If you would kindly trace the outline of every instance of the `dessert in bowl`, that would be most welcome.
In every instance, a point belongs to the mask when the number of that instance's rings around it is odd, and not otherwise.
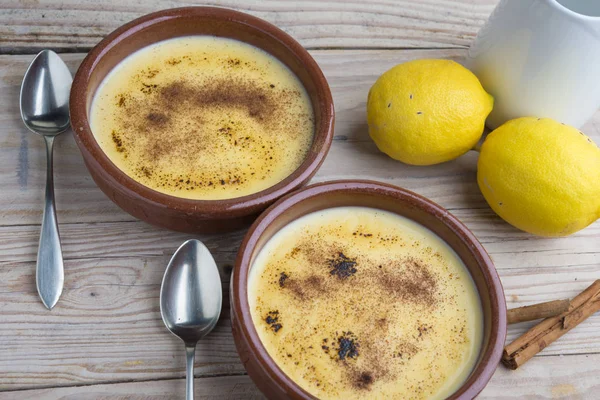
[[[232,325],[239,354],[250,376],[267,396],[274,399],[394,398],[471,399],[479,393],[491,377],[500,359],[506,333],[506,310],[501,284],[489,256],[469,231],[446,210],[411,192],[391,186],[369,181],[341,181],[314,185],[285,197],[264,213],[250,229],[241,246],[232,281]]]
[[[273,25],[249,15],[225,9],[205,7],[191,7],[161,11],[140,18],[114,31],[89,53],[76,74],[71,95],[71,117],[76,139],[85,163],[98,186],[119,206],[133,215],[154,224],[176,230],[192,232],[213,232],[234,229],[250,222],[261,211],[281,196],[304,185],[319,168],[330,146],[333,132],[333,105],[328,85],[316,62],[296,41]]]

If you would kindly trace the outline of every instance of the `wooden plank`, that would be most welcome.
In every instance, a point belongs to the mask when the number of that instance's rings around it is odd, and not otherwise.
[[[595,399],[600,388],[600,354],[581,355],[538,357],[515,372],[500,367],[488,385],[478,398],[490,400],[529,399],[570,399],[574,400]],[[12,392],[0,392],[0,400],[12,400],[16,398],[24,400],[120,400],[125,398],[132,400],[173,400],[183,398],[185,387],[185,379],[173,379],[143,382],[133,382],[84,386],[27,390]],[[217,377],[195,378],[195,391],[196,399],[242,399],[251,400],[264,398],[248,376]]]
[[[62,385],[74,385],[118,381],[176,378],[184,376],[185,370],[184,347],[180,340],[166,330],[160,316],[158,296],[167,257],[155,257],[144,259],[135,258],[67,261],[65,287],[58,307],[49,312],[41,306],[35,287],[34,270],[27,265],[16,265],[11,268],[2,268],[0,275],[0,379],[0,390],[28,387],[46,387]],[[197,345],[196,372],[198,376],[237,374],[244,372],[233,343],[228,310],[229,306],[228,284],[224,284],[224,310],[216,329]]]
[[[553,399],[590,400],[597,399],[600,388],[600,355],[595,353],[590,355],[579,355],[540,357],[535,358],[517,370],[512,371],[500,366],[489,384],[477,399],[509,400],[538,399]]]
[[[97,384],[106,382],[179,378],[184,376],[185,364],[183,347],[180,341],[166,330],[160,317],[158,301],[160,281],[173,247],[164,254],[154,256],[81,259],[67,260],[64,292],[56,308],[49,313],[39,301],[34,282],[35,262],[4,264],[0,269],[0,390],[29,389],[33,388]],[[530,268],[511,269],[501,272],[510,307],[573,296],[597,278],[597,266],[573,266],[568,268],[555,267],[538,270]],[[233,344],[229,319],[228,282],[233,253],[216,252],[217,260],[223,279],[224,309],[216,330],[199,343],[196,364],[197,376],[207,376],[244,373]],[[600,353],[600,314],[591,318],[541,353],[543,356],[563,354]],[[520,324],[510,327],[509,337],[514,338],[531,324]]]
[[[298,1],[256,0],[220,0],[184,1],[158,0],[150,2],[126,2],[115,0],[82,1],[77,0],[4,0],[0,5],[0,53],[32,53],[46,47],[62,51],[87,51],[107,34],[121,25],[137,17],[161,9],[191,5],[212,5],[237,9],[264,19],[280,27],[309,48],[332,48],[382,47],[387,48],[464,47],[468,45],[491,12],[498,0],[388,0],[368,2],[358,0],[350,1],[331,0],[327,1],[302,0]]]
[[[236,252],[245,231],[216,235],[191,235],[167,231],[139,221],[125,222],[89,224],[62,224],[60,228],[64,258],[68,260],[123,257],[143,257],[170,254],[184,241],[190,238],[195,237],[203,241],[214,254],[232,254]],[[0,265],[7,263],[12,264],[19,262],[36,262],[39,233],[39,227],[31,225],[26,226],[0,226],[0,252],[3,256]]]
[[[185,379],[171,379],[164,380],[110,384],[30,390],[11,392],[0,392],[0,400],[13,400],[17,398],[21,400],[121,400],[125,399],[132,400],[170,400],[183,399],[185,395]],[[195,379],[195,399],[199,400],[228,399],[226,400],[238,399],[253,400],[264,399],[264,397],[258,390],[249,377],[245,376],[208,377]]]
[[[175,378],[184,376],[185,362],[182,342],[167,331],[161,320],[158,303],[160,283],[169,255],[140,258],[135,257],[76,260],[67,260],[65,288],[59,305],[50,313],[41,306],[36,292],[33,264],[13,264],[0,268],[0,390],[28,387],[47,387],[59,385],[75,385],[114,381]],[[198,376],[240,374],[244,372],[234,347],[230,329],[228,283],[223,284],[224,306],[221,319],[214,332],[200,342],[197,349],[196,372]],[[229,263],[216,253],[224,282],[228,282],[230,270]]]
[[[0,293],[0,390],[32,389],[53,386],[87,385],[107,382],[156,379],[173,379],[177,388],[184,373],[184,361],[180,343],[164,329],[158,311],[158,288],[168,257],[183,240],[191,236],[165,231],[135,220],[112,204],[95,186],[82,163],[71,135],[59,137],[56,158],[57,201],[66,262],[65,291],[58,307],[50,313],[40,304],[35,290],[34,273],[44,179],[43,141],[23,128],[18,116],[18,86],[31,56],[0,56],[0,156],[4,162],[0,166]],[[569,238],[541,239],[519,232],[495,216],[479,193],[475,180],[475,152],[452,162],[432,167],[411,167],[396,162],[379,153],[366,134],[364,103],[368,89],[380,73],[397,63],[411,58],[434,57],[461,58],[463,50],[412,51],[318,50],[312,52],[330,81],[337,109],[336,139],[328,159],[314,181],[348,178],[378,179],[415,190],[448,208],[471,228],[493,256],[502,277],[510,307],[572,296],[598,277],[600,222]],[[500,370],[483,398],[562,397],[587,398],[600,383],[596,369],[598,355],[580,356],[576,353],[600,353],[600,316],[594,316],[549,348],[522,369],[513,373]],[[200,345],[197,360],[197,376],[243,373],[233,345],[226,308],[217,330]],[[200,236],[215,254],[225,283],[228,273],[243,232],[226,235]],[[159,381],[101,386],[109,398],[144,392],[166,393]],[[32,398],[97,398],[96,386],[30,392]],[[599,142],[599,113],[583,130]],[[514,338],[530,325],[523,324],[509,328],[509,338]],[[83,55],[71,54],[64,56],[74,69]],[[0,399],[20,397],[29,391],[0,393]],[[213,394],[231,387],[217,379]],[[254,394],[232,392],[231,398],[250,398]],[[516,388],[508,395],[506,387]],[[565,358],[558,354],[574,354]]]
[[[455,209],[451,211],[466,224],[483,243],[495,262],[498,269],[502,271],[515,268],[525,268],[541,272],[546,268],[566,268],[578,265],[598,268],[600,261],[600,250],[597,245],[600,239],[600,223],[595,223],[581,232],[566,238],[551,239],[534,237],[519,231],[504,222],[491,211],[484,209]],[[129,222],[65,224],[60,225],[64,259],[75,260],[84,258],[141,257],[169,254],[181,243],[188,238],[195,237],[203,240],[214,253],[235,254],[245,232],[241,231],[219,235],[192,235],[177,233],[154,227],[140,221]],[[13,226],[0,226],[0,265],[36,261],[39,233],[39,225]]]

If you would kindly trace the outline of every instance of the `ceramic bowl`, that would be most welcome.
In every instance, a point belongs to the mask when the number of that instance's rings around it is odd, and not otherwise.
[[[484,317],[484,342],[476,365],[469,377],[449,399],[473,399],[485,386],[492,376],[500,360],[506,334],[506,305],[501,283],[491,259],[472,233],[455,217],[442,207],[421,196],[404,189],[372,181],[337,181],[313,185],[284,197],[260,216],[251,227],[244,239],[238,254],[231,284],[231,315],[234,339],[241,359],[249,375],[262,392],[270,399],[310,399],[314,398],[286,376],[269,355],[262,344],[252,321],[248,303],[247,282],[253,260],[268,240],[280,229],[303,215],[328,208],[344,206],[365,206],[389,211],[401,215],[419,223],[432,231],[448,243],[463,261],[472,276],[478,290]]]
[[[95,182],[110,199],[133,216],[158,226],[185,232],[217,232],[235,229],[250,223],[258,214],[283,195],[301,187],[314,175],[322,163],[329,149],[333,135],[334,119],[334,108],[329,86],[318,65],[305,49],[286,33],[269,23],[255,17],[228,9],[207,7],[188,7],[161,11],[141,17],[117,29],[101,41],[84,59],[75,76],[71,92],[70,105],[71,121],[76,141],[83,156],[84,162]],[[153,43],[171,38],[191,35],[212,35],[240,40],[262,49],[279,59],[297,75],[309,94],[315,115],[315,136],[308,155],[299,168],[284,180],[272,187],[254,194],[233,199],[204,201],[185,199],[160,193],[137,182],[118,169],[103,152],[93,136],[89,123],[89,113],[91,102],[98,87],[106,75],[123,59],[134,52]]]

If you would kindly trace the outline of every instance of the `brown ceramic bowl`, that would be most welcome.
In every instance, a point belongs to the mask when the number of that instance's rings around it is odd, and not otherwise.
[[[455,217],[442,207],[410,191],[393,186],[371,181],[337,181],[317,184],[286,196],[271,207],[256,220],[245,237],[238,254],[231,285],[231,315],[234,339],[241,359],[248,373],[260,390],[271,399],[315,399],[283,373],[266,351],[259,338],[251,318],[247,293],[248,274],[255,257],[268,240],[280,229],[294,220],[309,213],[327,208],[343,206],[364,206],[386,210],[401,215],[417,222],[430,229],[450,245],[466,265],[477,287],[484,314],[484,341],[477,364],[467,380],[449,399],[472,399],[480,393],[492,376],[500,360],[506,334],[506,305],[501,283],[491,259],[472,233]]]
[[[101,41],[85,58],[75,76],[71,92],[70,104],[71,124],[85,163],[95,182],[111,200],[133,216],[158,226],[185,232],[215,232],[235,229],[250,223],[258,214],[280,197],[306,184],[322,164],[331,144],[334,122],[334,108],[329,86],[318,65],[305,49],[290,36],[273,25],[255,17],[228,9],[205,7],[189,7],[165,10],[141,17],[117,29]],[[232,199],[203,201],[185,199],[160,193],[141,184],[129,177],[114,165],[100,148],[91,131],[88,116],[92,100],[99,85],[107,74],[121,61],[133,52],[158,41],[189,35],[212,35],[236,39],[263,49],[280,60],[296,74],[306,89],[311,99],[315,117],[315,134],[312,146],[307,157],[298,169],[284,180],[272,187],[252,195]]]

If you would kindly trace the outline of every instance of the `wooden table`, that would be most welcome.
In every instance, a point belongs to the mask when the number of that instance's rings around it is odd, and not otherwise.
[[[55,153],[55,173],[57,209],[65,261],[65,288],[56,309],[47,311],[37,296],[34,276],[45,176],[44,140],[27,131],[19,118],[18,95],[21,79],[35,52],[46,47],[57,50],[75,72],[86,51],[114,28],[138,16],[158,9],[193,4],[185,1],[51,0],[3,0],[0,4],[0,276],[0,399],[150,399],[183,398],[185,369],[183,345],[164,328],[159,313],[158,294],[163,271],[171,254],[189,235],[165,231],[134,219],[108,200],[90,178],[70,132],[58,137]],[[329,156],[314,181],[350,178],[375,179],[414,190],[449,209],[470,227],[492,256],[502,279],[509,307],[573,296],[600,276],[600,222],[566,239],[542,239],[520,232],[498,218],[487,205],[475,182],[477,153],[472,152],[452,162],[430,167],[412,167],[396,162],[379,152],[367,134],[365,106],[367,91],[380,74],[397,63],[416,58],[451,58],[460,61],[473,38],[498,0],[454,0],[398,1],[394,0],[268,1],[219,0],[206,3],[235,8],[259,16],[283,28],[310,50],[329,80],[336,105],[336,133]],[[500,367],[480,398],[500,399],[545,398],[599,399],[600,382],[600,315],[595,315],[515,372]],[[244,371],[233,345],[227,301],[217,329],[199,344],[196,359],[196,398],[250,399],[262,397]],[[224,294],[228,299],[228,282],[233,261],[244,231],[223,235],[199,235],[215,255],[222,274]],[[582,129],[600,143],[600,113]],[[509,328],[509,340],[526,330],[528,323]]]

